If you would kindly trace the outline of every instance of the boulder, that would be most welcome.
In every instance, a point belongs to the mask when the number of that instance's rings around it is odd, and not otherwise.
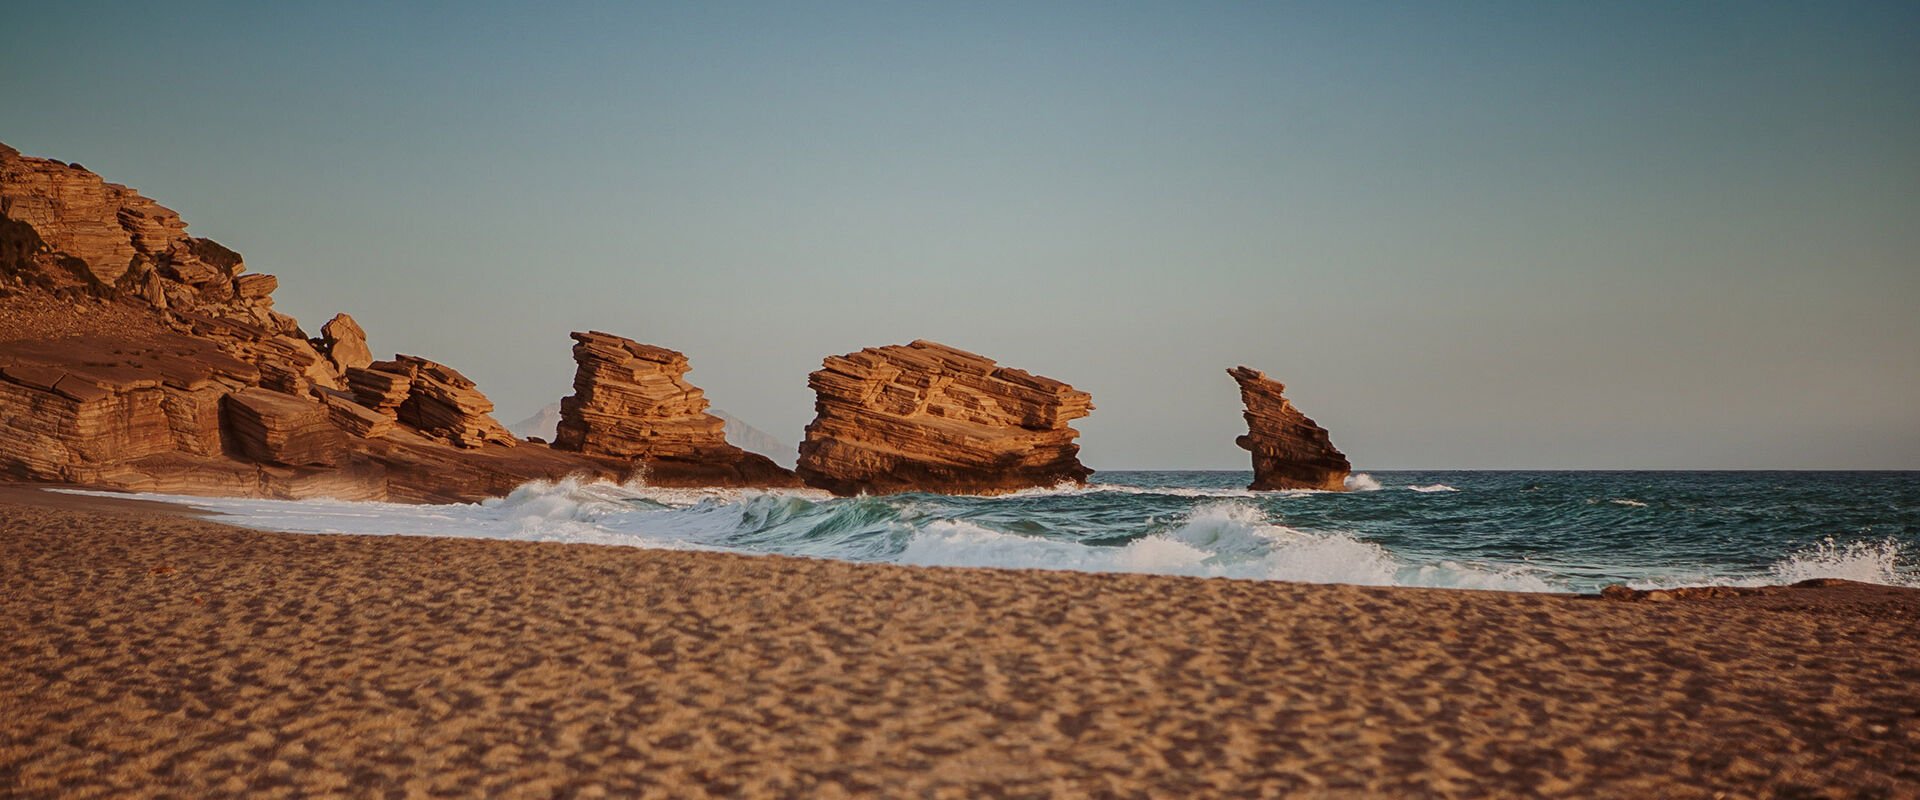
[[[278,285],[276,276],[264,274],[246,274],[236,277],[233,281],[233,292],[235,296],[252,300],[270,299],[272,293]]]
[[[742,450],[726,441],[723,420],[709,413],[704,392],[683,379],[691,364],[682,353],[597,331],[573,333],[576,370],[573,395],[562,399],[554,448],[621,459],[641,465],[645,480],[654,485],[798,486],[799,479],[764,456]]]
[[[808,380],[816,395],[816,419],[807,427],[796,471],[807,484],[843,495],[917,491],[978,494],[996,494],[1028,488],[1084,483],[1091,471],[1078,462],[1077,432],[1068,423],[1091,412],[1091,396],[1060,381],[997,365],[992,359],[928,341],[880,347],[827,358]]]
[[[338,372],[344,375],[351,369],[368,367],[373,360],[364,331],[350,315],[339,313],[321,327],[320,348]]]
[[[1245,365],[1227,370],[1240,386],[1249,433],[1236,439],[1236,444],[1252,453],[1254,479],[1249,488],[1256,490],[1344,490],[1351,466],[1344,454],[1331,444],[1328,432],[1298,410],[1282,395],[1286,386]]]

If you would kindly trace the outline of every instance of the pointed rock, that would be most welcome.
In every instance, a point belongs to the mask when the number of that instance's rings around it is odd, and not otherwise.
[[[1328,432],[1298,410],[1282,395],[1286,386],[1245,365],[1226,370],[1240,385],[1249,434],[1236,438],[1236,444],[1251,452],[1255,478],[1249,489],[1260,490],[1308,489],[1342,491],[1351,466],[1344,454],[1331,444]]]

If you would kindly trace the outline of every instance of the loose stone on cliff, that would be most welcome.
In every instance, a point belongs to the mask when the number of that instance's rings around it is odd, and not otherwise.
[[[815,420],[807,427],[797,471],[807,484],[843,495],[916,491],[991,494],[1063,484],[1083,484],[1092,471],[1078,462],[1077,432],[1068,423],[1091,412],[1091,396],[1062,382],[999,365],[983,356],[923,340],[830,357],[808,379],[817,396]]]

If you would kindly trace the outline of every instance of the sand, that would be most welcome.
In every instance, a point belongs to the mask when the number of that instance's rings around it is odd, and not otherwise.
[[[1577,597],[1063,573],[911,568],[566,544],[259,533],[102,501],[41,503],[21,490],[0,495],[0,794],[19,797],[566,796],[1567,796],[1571,797],[1920,796],[1920,592],[1859,585],[1669,603],[1629,603]]]

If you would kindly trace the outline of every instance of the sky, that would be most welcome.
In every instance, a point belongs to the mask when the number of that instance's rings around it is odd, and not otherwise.
[[[1246,469],[1234,364],[1265,369],[1362,469],[1920,469],[1920,3],[1064,3],[684,4],[60,3],[0,9],[0,140],[29,154],[74,161],[158,200],[280,282],[276,305],[314,330],[336,311],[356,316],[378,356],[401,351],[444,361],[477,381],[509,425],[571,391],[570,330],[597,329],[684,351],[714,404],[791,443],[813,415],[806,377],[826,356],[926,337],[1087,389],[1098,410],[1077,423],[1092,468]]]

